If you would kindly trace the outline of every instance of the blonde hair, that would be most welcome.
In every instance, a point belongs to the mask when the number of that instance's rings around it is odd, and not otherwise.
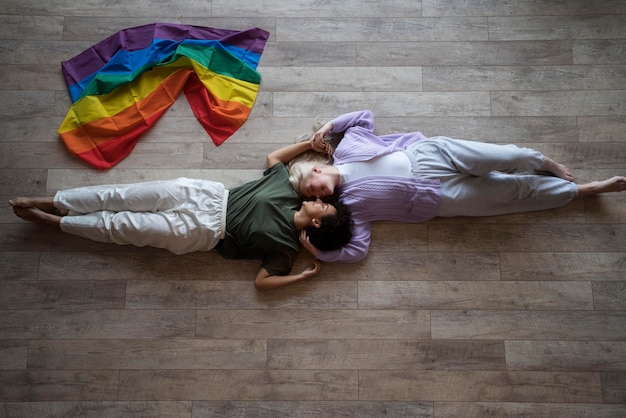
[[[333,160],[332,156],[311,150],[299,155],[290,161],[287,165],[289,173],[289,180],[295,190],[299,192],[301,182],[312,176],[312,171],[314,167],[328,165],[332,165]],[[300,142],[309,141],[312,135],[311,133],[307,134],[306,133],[299,136],[295,142]],[[318,118],[313,126],[313,132],[315,132],[324,124]]]

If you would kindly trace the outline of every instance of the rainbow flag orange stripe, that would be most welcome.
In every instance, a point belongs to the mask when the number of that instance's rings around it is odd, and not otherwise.
[[[183,91],[196,117],[216,145],[220,145],[244,124],[258,95],[260,76],[256,69],[269,34],[258,28],[240,31],[174,24],[156,23],[121,31],[88,49],[70,60],[62,63],[63,72],[73,103],[58,131],[69,150],[83,160],[100,169],[111,168],[130,153],[142,134],[152,127]]]

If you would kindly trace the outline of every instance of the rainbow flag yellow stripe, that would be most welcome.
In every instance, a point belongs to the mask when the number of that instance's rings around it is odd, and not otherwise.
[[[269,33],[257,28],[246,31],[237,31],[172,24],[155,24],[124,30],[62,64],[65,77],[73,103],[58,131],[69,150],[83,160],[100,169],[106,169],[115,165],[130,153],[142,134],[153,126],[159,118],[176,100],[183,90],[194,113],[216,145],[220,145],[246,122],[257,95],[260,81],[256,67]],[[219,39],[197,39],[210,37]]]

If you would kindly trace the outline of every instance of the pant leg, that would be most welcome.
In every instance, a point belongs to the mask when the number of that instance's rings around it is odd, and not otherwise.
[[[504,145],[454,139],[439,136],[419,141],[412,145],[407,151],[415,155],[419,171],[421,176],[429,175],[436,176],[454,175],[460,173],[476,176],[482,176],[494,171],[505,173],[532,173],[544,164],[546,158],[539,152],[529,148],[522,148],[515,145]]]
[[[215,247],[225,234],[227,200],[228,192],[221,183],[198,180],[189,180],[184,188],[186,196],[175,208],[152,211],[124,211],[101,210],[83,214],[70,214],[61,218],[60,227],[62,231],[100,242],[113,243],[120,245],[148,246],[166,249],[174,253],[179,254],[195,251],[207,251]],[[61,194],[59,201],[65,204],[71,201]],[[73,209],[80,208],[84,210],[84,206],[74,203],[70,205]],[[78,192],[78,194],[93,194],[92,190]],[[143,202],[132,206],[142,208]],[[104,194],[110,197],[108,188]],[[179,193],[178,198],[185,195]],[[98,196],[95,201],[100,201]]]
[[[413,144],[407,151],[412,161],[413,176],[440,180],[442,197],[441,209],[438,215],[443,217],[462,216],[489,216],[549,209],[565,205],[578,195],[578,189],[574,183],[556,177],[531,174],[545,163],[545,156],[534,150],[513,145],[501,145],[452,139],[444,137],[433,137]]]
[[[442,198],[441,208],[438,216],[444,217],[463,216],[491,216],[551,209],[566,205],[577,196],[578,190],[575,184],[557,177],[526,174],[508,174],[493,172],[483,176],[472,176],[461,174],[447,177],[441,180]]]
[[[128,184],[86,186],[57,192],[54,198],[54,205],[63,213],[91,213],[105,210],[117,212],[129,210],[139,212],[152,212],[176,208],[188,204],[190,195],[197,187],[202,187],[206,181],[200,181],[192,179],[179,178],[174,180],[162,181],[156,181]]]

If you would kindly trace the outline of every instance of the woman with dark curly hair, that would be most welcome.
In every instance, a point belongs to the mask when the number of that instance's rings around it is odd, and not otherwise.
[[[101,242],[163,248],[177,254],[215,249],[226,258],[262,259],[262,264],[256,276],[255,284],[258,288],[267,289],[282,286],[314,276],[321,270],[319,262],[297,274],[289,274],[300,247],[299,236],[301,232],[320,248],[332,249],[340,247],[350,241],[350,214],[347,208],[339,202],[333,204],[316,200],[302,202],[300,196],[290,184],[285,163],[309,147],[309,143],[298,143],[274,151],[267,156],[267,169],[262,178],[229,190],[221,183],[205,180],[181,178],[168,181],[158,181],[121,185],[90,186],[56,192],[54,197],[37,198],[19,197],[9,201],[16,215],[26,220],[40,222],[54,226],[64,232]]]

